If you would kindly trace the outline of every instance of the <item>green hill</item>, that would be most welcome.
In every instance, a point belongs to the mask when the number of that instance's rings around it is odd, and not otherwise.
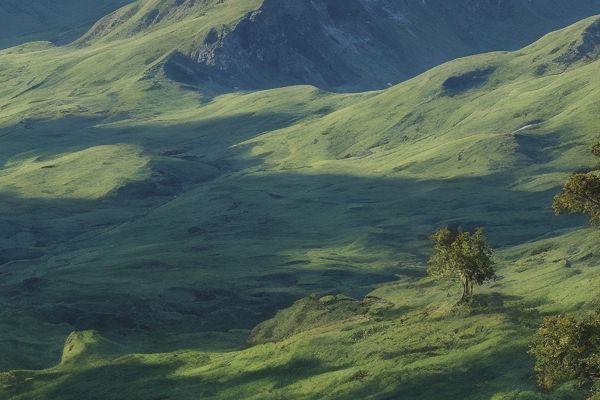
[[[325,89],[340,91],[380,89],[414,76],[443,62],[462,56],[495,50],[514,50],[537,39],[549,31],[563,27],[580,19],[600,12],[600,2],[596,0],[579,0],[575,2],[564,0],[508,0],[504,1],[474,0],[416,2],[348,0],[242,0],[225,2],[213,0],[112,0],[108,2],[62,1],[56,7],[47,0],[35,0],[26,6],[9,1],[0,8],[5,33],[0,31],[5,47],[29,40],[46,40],[64,42],[72,39],[105,11],[128,4],[98,21],[77,43],[81,45],[112,43],[119,40],[137,38],[128,42],[143,51],[145,58],[128,63],[130,69],[156,62],[159,53],[166,73],[173,79],[183,83],[210,86],[219,92],[230,92],[239,89],[262,89],[298,84],[309,84]],[[119,54],[132,54],[130,49]]]
[[[261,4],[257,1],[192,3],[184,14],[162,2],[137,2],[108,17],[72,46],[59,47],[37,42],[0,51],[0,273],[0,369],[0,397],[29,399],[134,398],[342,398],[481,399],[544,398],[535,391],[526,345],[544,314],[587,308],[595,298],[598,232],[581,228],[582,219],[554,217],[548,204],[567,174],[592,162],[585,149],[598,135],[600,19],[593,17],[547,36],[520,51],[490,53],[451,61],[388,90],[339,95],[304,85],[253,91],[225,91],[222,83],[174,80],[172,66],[198,38],[205,41],[214,26],[232,27]],[[482,290],[473,309],[452,309],[456,289],[423,279],[423,264],[430,251],[427,235],[441,225],[486,226],[493,245],[499,248],[500,279]],[[576,389],[565,387],[558,398],[577,398]],[[146,15],[158,6],[158,12],[150,25]]]
[[[101,17],[128,3],[128,0],[104,0],[100,1],[86,0],[62,0],[58,1],[46,0],[30,0],[26,1],[12,0],[3,0],[0,6],[0,48],[6,48],[30,41],[40,40],[64,43],[76,39],[87,30]]]
[[[380,89],[414,76],[432,67],[457,57],[494,50],[513,50],[531,42],[548,32],[600,11],[600,3],[596,0],[577,1],[547,0],[519,1],[460,0],[451,2],[440,0],[419,1],[361,0],[264,0],[256,10],[246,15],[233,27],[214,26],[205,38],[171,57],[167,70],[170,77],[185,83],[217,83],[222,90],[269,88],[297,84],[310,84],[320,88],[341,91]]]

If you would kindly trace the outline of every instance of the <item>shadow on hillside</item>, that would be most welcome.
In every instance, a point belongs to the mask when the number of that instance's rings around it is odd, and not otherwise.
[[[454,399],[468,399],[491,398],[496,394],[511,391],[536,391],[532,378],[533,361],[527,354],[527,346],[508,346],[504,345],[494,351],[483,352],[476,355],[465,355],[460,361],[460,365],[455,365],[451,368],[437,369],[433,369],[412,370],[408,377],[399,376],[399,382],[391,387],[382,388],[379,382],[364,385],[356,395],[374,393],[378,394],[370,398],[380,400],[405,399],[433,399],[437,398]]]
[[[78,38],[94,25],[98,20],[111,12],[127,4],[129,0],[113,0],[96,3],[92,2],[86,3],[84,7],[79,6],[77,1],[72,0],[57,3],[31,2],[23,5],[13,1],[6,1],[1,11],[4,26],[0,30],[0,50],[36,41],[50,41],[57,45],[64,45]]]
[[[138,145],[153,155],[193,156],[210,160],[235,156],[237,152],[230,150],[232,146],[261,134],[289,126],[301,118],[300,113],[242,112],[236,115],[225,117],[205,117],[193,122],[182,123],[175,125],[163,125],[158,120],[135,126],[119,127],[111,124],[117,122],[127,122],[129,115],[89,117],[68,116],[52,120],[41,120],[33,118],[26,118],[16,125],[0,129],[0,137],[2,144],[0,151],[0,163],[4,163],[17,155],[29,156],[33,155],[46,157],[79,150],[95,146],[124,143]]]
[[[342,362],[322,356],[312,358],[311,352],[318,353],[319,349],[304,348],[302,357],[292,355],[292,359],[286,363],[271,362],[257,355],[254,365],[247,359],[245,364],[232,368],[224,366],[217,371],[201,370],[191,375],[179,374],[175,372],[192,368],[194,360],[185,355],[185,361],[179,360],[177,354],[163,356],[159,364],[147,363],[139,359],[122,359],[118,362],[106,365],[85,367],[67,371],[62,377],[52,376],[53,385],[45,387],[44,395],[49,398],[65,400],[87,398],[116,399],[126,397],[165,399],[175,397],[183,400],[209,397],[222,398],[243,398],[267,393],[274,398],[295,398],[298,393],[288,385],[327,373],[364,365],[364,369],[343,381],[340,373],[334,387],[303,387],[303,393],[309,396],[335,392],[337,397],[368,398],[383,400],[403,398],[418,399],[448,398],[465,399],[487,397],[508,390],[535,391],[531,378],[533,366],[525,346],[511,346],[501,345],[492,351],[486,351],[474,355],[469,352],[453,364],[453,370],[441,359],[433,357],[428,365],[420,368],[398,365],[393,369],[370,371],[368,366],[379,364],[359,362],[354,366],[351,355]],[[209,356],[198,354],[195,363],[200,367],[210,362]],[[27,382],[38,384],[47,380],[43,372]],[[26,393],[28,386],[24,383],[16,387]],[[352,352],[352,348],[340,349],[339,353]]]
[[[160,364],[146,363],[140,360],[126,359],[117,363],[98,366],[84,366],[68,371],[65,375],[44,372],[18,382],[16,389],[22,393],[32,389],[30,385],[33,381],[37,383],[52,381],[56,386],[48,386],[44,394],[48,398],[65,400],[72,399],[90,398],[107,400],[129,398],[165,399],[169,398],[186,399],[193,399],[218,396],[226,391],[235,392],[237,387],[256,384],[261,381],[275,389],[283,388],[297,380],[336,370],[338,368],[325,366],[323,362],[316,359],[294,358],[286,364],[257,368],[252,371],[226,370],[233,376],[209,374],[211,378],[199,376],[187,377],[174,375],[175,371],[183,367],[189,367],[193,360],[179,361],[177,355],[167,355],[161,359]],[[208,356],[198,355],[196,361],[199,366],[210,361]]]
[[[50,385],[44,395],[48,398],[65,400],[70,399],[91,399],[116,400],[125,398],[164,399],[172,398],[173,393],[179,392],[178,382],[168,378],[173,372],[185,364],[177,360],[176,356],[170,356],[159,364],[147,363],[133,359],[107,365],[93,366],[84,365],[68,371],[62,376],[53,375],[51,379],[54,384],[60,383],[56,386]],[[46,372],[35,377],[37,381],[44,380]],[[202,392],[193,394],[197,398]],[[22,390],[23,386],[19,384],[18,389]]]
[[[424,181],[389,178],[368,178],[344,175],[308,175],[292,172],[240,174],[236,172],[263,164],[261,157],[249,157],[243,149],[230,149],[233,144],[292,122],[290,115],[242,116],[226,119],[214,119],[170,128],[151,126],[122,129],[96,127],[97,121],[65,120],[62,131],[59,122],[34,122],[32,130],[22,129],[3,138],[8,145],[1,150],[4,159],[32,148],[43,148],[46,155],[94,145],[130,141],[143,147],[147,153],[194,166],[200,162],[222,166],[214,179],[197,182],[194,168],[185,169],[186,175],[181,177],[181,190],[175,194],[141,197],[120,194],[97,200],[57,199],[24,199],[5,191],[0,193],[0,240],[4,249],[19,249],[40,255],[34,259],[18,255],[0,267],[0,298],[25,321],[35,339],[45,329],[55,329],[67,336],[68,330],[95,329],[108,336],[154,335],[167,338],[202,331],[226,331],[230,329],[249,329],[305,295],[341,292],[360,298],[381,283],[415,275],[414,265],[424,261],[429,251],[428,234],[442,225],[485,226],[495,247],[525,242],[572,225],[580,220],[554,217],[548,207],[552,192],[526,193],[509,190],[510,178],[499,176]],[[152,351],[172,350],[174,340],[153,343]],[[77,128],[75,143],[61,132]],[[0,369],[16,367],[8,361]],[[57,343],[53,351],[57,354],[62,343]],[[165,172],[178,174],[179,169]]]
[[[512,296],[497,292],[491,293],[486,293],[476,294],[470,307],[472,312],[476,314],[504,314],[516,326],[534,330],[539,326],[543,318],[543,314],[539,312],[539,307],[545,303],[541,300],[532,301],[519,296]]]

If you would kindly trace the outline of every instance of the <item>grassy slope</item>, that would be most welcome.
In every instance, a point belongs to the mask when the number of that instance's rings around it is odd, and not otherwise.
[[[185,70],[196,70],[197,75],[178,71],[174,62],[169,76],[185,82],[210,80],[220,82],[229,88],[270,88],[305,83],[326,89],[332,88],[336,91],[350,91],[380,89],[412,77],[444,62],[462,56],[495,50],[513,50],[532,42],[548,32],[563,27],[580,19],[600,12],[600,2],[596,0],[580,0],[576,2],[561,0],[509,0],[499,3],[486,0],[461,0],[450,2],[443,0],[430,0],[426,2],[402,2],[383,0],[368,2],[362,0],[330,1],[264,0],[259,14],[244,21],[239,28],[225,35],[224,44],[203,67],[192,67],[188,62]],[[198,40],[190,53],[192,59],[202,60],[202,54],[209,50]],[[210,68],[213,63],[221,67]]]
[[[530,363],[523,349],[540,313],[572,309],[593,299],[594,275],[594,234],[586,230],[558,236],[579,221],[553,218],[545,206],[566,172],[590,162],[584,147],[597,134],[598,62],[580,62],[568,68],[552,61],[590,24],[590,20],[550,36],[521,52],[489,54],[451,62],[390,90],[354,95],[331,95],[306,86],[212,97],[210,91],[190,91],[165,80],[156,66],[168,52],[215,21],[229,22],[257,5],[250,1],[213,7],[209,13],[123,40],[102,41],[80,49],[33,44],[3,52],[0,76],[2,159],[0,211],[2,257],[12,261],[2,266],[1,324],[4,368],[48,366],[58,359],[64,338],[71,330],[95,328],[111,340],[82,335],[91,360],[81,356],[45,372],[14,371],[1,376],[3,394],[34,398],[129,397],[195,398],[199,396],[277,398],[404,396],[412,398],[489,398],[493,393],[532,390]],[[484,291],[481,308],[466,316],[448,312],[455,290],[412,279],[426,253],[424,236],[442,223],[486,224],[495,245],[503,246],[500,282]],[[280,342],[227,352],[245,341],[247,329],[298,298],[312,292],[339,291],[360,297],[397,273],[401,283],[381,286],[375,293],[393,303],[390,310],[372,310],[372,316],[359,315]],[[446,78],[490,64],[498,68],[483,86],[451,98],[439,89]],[[115,353],[170,351],[183,348],[197,349],[162,354],[109,356]],[[93,187],[82,189],[76,179],[94,175]],[[519,126],[542,119],[534,128],[511,135]],[[575,267],[563,267],[567,257]],[[473,382],[485,383],[473,391]]]
[[[57,2],[50,0],[32,0],[25,2],[15,0],[4,0],[0,6],[0,48],[5,48],[35,40],[45,40],[55,42],[63,42],[74,40],[87,30],[100,17],[128,3],[128,0],[62,0]]]
[[[576,390],[566,387],[550,395],[537,394],[532,381],[532,363],[525,353],[531,332],[545,314],[576,310],[595,298],[594,289],[600,283],[596,272],[597,260],[590,259],[599,238],[597,232],[585,230],[567,235],[521,246],[501,253],[502,267],[499,281],[479,291],[476,305],[469,310],[451,310],[457,295],[455,287],[435,284],[427,280],[412,280],[383,286],[371,294],[386,300],[370,304],[366,313],[342,313],[344,299],[336,312],[344,316],[324,324],[303,323],[303,314],[288,315],[295,328],[307,330],[275,343],[262,344],[240,351],[178,351],[161,354],[122,355],[123,348],[92,333],[81,334],[82,338],[70,337],[62,363],[54,368],[39,372],[15,371],[1,375],[6,394],[25,399],[50,398],[56,399],[97,398],[107,399],[132,398],[166,398],[181,399],[214,398],[298,399],[311,398],[385,398],[538,399],[546,398],[569,399],[581,398]],[[558,261],[567,258],[573,262],[573,268],[567,268]],[[330,298],[320,303],[334,304]]]

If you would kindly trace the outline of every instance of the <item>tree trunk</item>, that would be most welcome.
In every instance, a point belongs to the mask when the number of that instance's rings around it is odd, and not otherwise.
[[[473,295],[473,281],[467,277],[465,276],[461,276],[461,281],[463,289],[463,293],[461,298],[458,304],[468,303],[471,299]]]
[[[458,304],[462,304],[468,302],[470,298],[470,288],[469,281],[466,276],[461,276],[461,281],[463,289],[463,293],[461,298]]]

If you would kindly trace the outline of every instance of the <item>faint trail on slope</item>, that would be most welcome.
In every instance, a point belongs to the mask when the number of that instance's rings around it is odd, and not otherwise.
[[[521,127],[510,133],[510,135],[513,135],[528,129],[540,126],[544,121],[533,121]]]

